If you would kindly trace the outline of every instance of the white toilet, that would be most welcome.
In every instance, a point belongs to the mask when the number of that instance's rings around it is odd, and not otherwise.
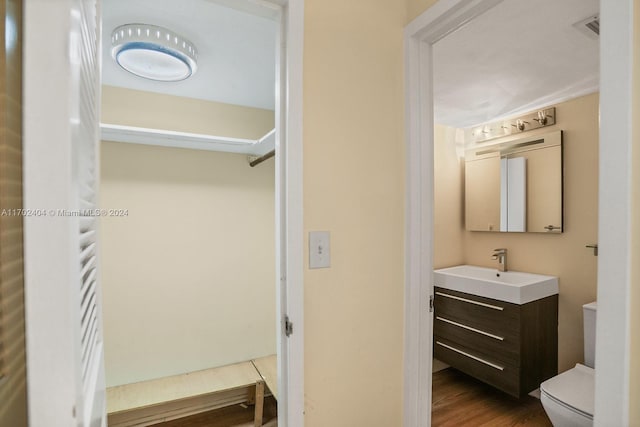
[[[596,310],[596,302],[583,305],[584,337],[584,343],[585,365],[578,364],[573,368],[558,375],[542,383],[540,387],[541,397],[541,402],[554,427],[580,427],[593,426],[594,398],[595,390],[594,386]]]

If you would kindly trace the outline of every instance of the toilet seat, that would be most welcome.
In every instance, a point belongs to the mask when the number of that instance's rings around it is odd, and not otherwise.
[[[542,383],[540,387],[541,393],[557,404],[572,412],[585,417],[591,420],[593,419],[595,387],[594,386],[594,369],[588,367],[581,364],[577,364],[574,368],[560,374]]]

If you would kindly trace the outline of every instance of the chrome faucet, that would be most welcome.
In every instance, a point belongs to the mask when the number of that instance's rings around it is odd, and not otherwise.
[[[505,248],[497,248],[499,249],[495,249],[492,258],[494,260],[498,260],[499,266],[498,265],[498,270],[503,272],[507,271],[507,249]]]

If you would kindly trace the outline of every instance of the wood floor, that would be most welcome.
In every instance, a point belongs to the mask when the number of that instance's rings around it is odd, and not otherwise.
[[[539,400],[531,396],[518,400],[452,368],[448,368],[433,374],[432,427],[490,427],[523,426],[552,426]]]
[[[529,396],[519,400],[512,397],[451,368],[433,374],[432,427],[508,427],[515,426],[552,427],[538,399]],[[208,412],[177,420],[156,424],[155,427],[253,427],[253,407],[244,408],[239,405]],[[265,412],[264,421],[265,427],[277,427],[277,405],[272,396],[265,399]]]
[[[232,406],[187,417],[176,420],[155,424],[154,427],[254,427],[254,409],[252,405],[245,408],[239,405]],[[274,397],[266,397],[264,403],[264,417],[263,419],[264,427],[277,427],[277,405]]]

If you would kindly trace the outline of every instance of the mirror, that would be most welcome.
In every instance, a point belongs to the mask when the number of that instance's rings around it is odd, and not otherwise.
[[[466,229],[472,231],[562,233],[563,229],[563,186],[562,130],[496,144],[485,145],[465,151],[465,207]]]

